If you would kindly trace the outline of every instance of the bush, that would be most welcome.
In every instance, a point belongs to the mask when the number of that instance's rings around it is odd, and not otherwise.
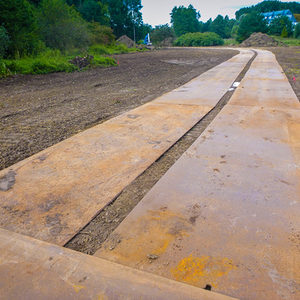
[[[47,47],[54,49],[58,49],[62,51],[68,50],[74,48],[85,48],[89,43],[89,34],[86,22],[81,17],[74,7],[70,7],[64,0],[42,0],[39,9],[38,15],[41,35]]]
[[[6,30],[3,26],[0,26],[0,59],[4,57],[8,48],[10,41],[9,37]]]
[[[174,42],[175,46],[210,46],[223,45],[224,41],[218,34],[210,32],[201,33],[197,32],[199,33],[188,33],[181,36]]]
[[[122,44],[117,44],[108,46],[102,45],[94,45],[89,48],[89,54],[94,55],[108,55],[119,54],[123,54],[131,52],[134,52],[139,51],[135,48],[129,48],[125,45],[121,43]]]
[[[164,40],[169,39],[174,40],[175,34],[173,28],[169,27],[168,23],[164,25],[160,25],[155,27],[155,28],[151,33],[151,39],[152,43],[156,45],[160,45]]]
[[[300,38],[300,23],[298,23],[295,27],[294,34],[294,38]]]
[[[93,61],[92,64],[92,65],[97,66],[101,66],[103,67],[108,66],[106,67],[111,66],[116,66],[117,64],[116,60],[110,57],[107,57],[95,56]]]
[[[272,20],[270,24],[268,33],[272,35],[276,35],[280,36],[285,37],[291,36],[293,31],[293,27],[292,23],[289,19],[288,17],[284,16],[282,17],[278,17]]]
[[[100,44],[109,45],[114,43],[115,39],[115,37],[111,28],[107,26],[100,25],[100,24],[96,22],[89,23],[88,28],[88,29],[90,33],[90,43],[93,44]]]
[[[38,36],[38,28],[36,20],[35,9],[27,0],[0,0],[0,25],[3,25],[7,31],[8,34],[11,41],[7,50],[7,54],[12,57],[18,57],[26,55],[36,54],[40,51],[41,43]]]
[[[242,42],[250,37],[251,34],[257,32],[265,33],[269,30],[263,16],[259,13],[254,11],[242,17],[240,23],[237,33],[237,40],[238,42]]]
[[[6,77],[12,74],[10,70],[8,68],[4,61],[1,61],[0,59],[0,78]]]

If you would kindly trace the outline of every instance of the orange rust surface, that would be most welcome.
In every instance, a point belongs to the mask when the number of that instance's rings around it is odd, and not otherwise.
[[[206,114],[211,110],[225,93],[237,76],[243,69],[253,54],[247,49],[226,63],[211,69],[208,76],[204,74],[195,79],[191,83],[186,85],[194,96],[192,104],[186,100],[186,92],[179,97],[177,92],[173,93],[174,102],[167,102],[172,100],[172,93],[168,93],[168,101],[163,100],[164,97],[142,106],[74,136],[0,172],[0,227],[56,244],[63,245],[91,220],[100,210],[108,204],[131,182],[156,160]]]
[[[233,298],[210,292],[148,273],[136,270],[97,258],[76,252],[4,230],[0,228],[0,299],[124,299],[174,299],[229,300]]]
[[[300,299],[300,130],[300,104],[274,56],[269,51],[258,51],[257,58],[229,103],[205,131],[189,149],[160,180],[121,224],[98,252],[96,256],[203,288],[209,283],[216,292],[243,299]],[[121,242],[111,247],[114,236]],[[279,89],[283,87],[286,92],[286,99]],[[264,70],[267,61],[269,70]]]

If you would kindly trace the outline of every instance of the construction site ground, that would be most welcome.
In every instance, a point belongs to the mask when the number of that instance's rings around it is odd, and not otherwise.
[[[238,52],[233,50],[210,50],[174,49],[121,55],[115,56],[120,66],[109,68],[96,68],[84,72],[47,74],[49,75],[17,76],[0,80],[0,170],[55,144],[75,134],[140,105],[150,101],[162,94],[178,87],[211,68],[227,60]]]
[[[112,128],[119,124],[123,127],[139,125],[135,120],[143,110],[132,110],[188,82],[192,79],[236,55],[239,51],[219,49],[168,49],[157,51],[116,56],[119,66],[114,68],[102,69],[93,69],[88,71],[69,74],[55,74],[40,76],[18,76],[5,79],[0,81],[0,88],[2,92],[0,96],[0,170],[12,166],[9,172],[4,176],[0,187],[4,192],[3,203],[9,199],[13,202],[22,189],[24,200],[28,197],[34,201],[36,187],[39,183],[39,176],[46,177],[48,171],[55,176],[56,168],[68,182],[68,174],[72,169],[64,171],[64,164],[60,165],[68,153],[77,155],[76,145],[80,145],[77,157],[73,169],[79,161],[86,159],[81,155],[80,137],[85,142],[99,134],[95,126],[128,111],[132,112],[123,115],[130,120],[123,121],[124,117],[117,118]],[[166,151],[161,141],[156,136],[157,145],[152,147],[163,155],[148,167],[134,180],[128,185],[107,205],[93,218],[89,218],[90,222],[82,229],[64,246],[77,251],[93,255],[97,251],[96,256],[136,268],[136,265],[114,259],[111,253],[115,252],[115,248],[122,249],[123,239],[131,234],[123,224],[129,224],[130,217],[143,206],[145,196],[161,178],[168,178],[176,166],[176,162],[200,136],[206,130],[207,135],[213,135],[215,125],[209,126],[213,121],[222,132],[220,124],[222,118],[231,125],[235,120],[231,119],[229,109],[237,109],[246,114],[248,109],[242,108],[240,100],[244,99],[243,94],[254,95],[253,101],[249,101],[249,107],[254,107],[253,111],[263,105],[274,109],[271,114],[278,110],[288,110],[285,105],[290,105],[289,99],[295,98],[290,90],[285,100],[283,91],[277,86],[278,92],[272,97],[272,92],[258,78],[263,77],[260,64],[272,65],[268,55],[259,52],[261,56],[248,74],[248,79],[239,89],[228,108],[223,109],[234,94],[234,90],[230,90],[226,93],[218,92],[222,96],[215,104],[197,103],[193,102],[195,98],[190,98],[191,104],[185,102],[186,110],[186,119],[189,113],[191,118],[199,121],[191,122],[182,129],[185,134],[174,131],[173,137],[175,142],[177,136],[181,137],[176,143],[166,140],[173,146]],[[273,52],[284,71],[298,98],[300,94],[299,47],[282,48],[277,47],[266,49]],[[176,105],[181,106],[181,101],[177,102],[176,90],[172,95],[159,98],[152,105],[163,108],[166,104],[173,104],[171,115]],[[31,156],[51,146],[91,127],[95,128],[88,134],[83,134],[67,143],[61,146],[50,148],[38,156]],[[249,58],[234,78],[238,83],[243,79],[257,54],[256,52],[252,59]],[[150,264],[157,261],[157,256],[145,249],[147,255],[146,268],[140,264],[137,269],[146,270],[155,268]],[[266,90],[260,95],[263,99],[264,92],[269,93],[266,103],[255,102],[255,93],[261,94],[259,86]],[[61,245],[68,239],[52,240],[35,235],[28,231],[28,235],[46,241]],[[267,76],[277,81],[281,75],[270,67],[270,74],[266,68]],[[184,92],[188,92],[195,97],[193,93],[193,83],[190,92],[188,84],[177,90],[179,97]],[[27,178],[32,190],[24,193],[22,180],[26,184]],[[225,294],[237,296],[243,295],[228,290],[216,289]],[[199,114],[203,113],[204,118],[195,118],[196,111],[191,115],[192,105],[195,110],[199,109]],[[52,164],[47,155],[52,155],[53,161],[59,164],[51,170]],[[17,174],[19,182],[14,187],[15,181],[8,176]],[[52,207],[38,206],[47,214]],[[288,142],[294,147],[297,143],[296,136]],[[55,227],[54,221],[49,219],[49,230]],[[4,228],[14,231],[16,223]],[[172,129],[172,123],[166,119],[166,126],[170,126],[168,130]],[[212,172],[213,177],[221,171],[215,168]],[[160,266],[158,271],[154,273],[165,276]],[[162,203],[169,200],[160,193]],[[26,230],[21,229],[15,231],[27,235]],[[138,241],[132,241],[133,252],[139,249],[133,249]],[[248,85],[249,93],[247,93],[247,84],[253,81],[256,85]],[[293,294],[297,292],[294,287],[288,291]],[[92,195],[93,184],[87,190]],[[193,226],[198,216],[194,219],[189,219]],[[268,98],[276,99],[274,103],[268,102]],[[174,110],[174,120],[178,123],[177,116]],[[29,210],[22,208],[24,212],[25,216]],[[217,76],[221,85],[223,79]],[[147,105],[145,118],[147,126]],[[31,222],[23,223],[30,227]],[[202,283],[195,285],[204,288]],[[296,102],[291,108],[298,107]],[[174,190],[180,185],[175,183]],[[163,268],[169,268],[167,262]],[[280,290],[281,295],[288,294]],[[208,92],[208,99],[213,98]],[[52,177],[59,183],[59,178]],[[20,215],[19,220],[23,219],[24,215]],[[121,228],[119,236],[117,227]],[[179,281],[190,283],[184,279]],[[3,188],[3,183],[9,184]],[[9,210],[9,215],[15,212]],[[250,295],[248,290],[244,295]],[[188,153],[184,157],[190,158]],[[190,151],[191,157],[195,154]],[[173,166],[170,172],[164,175]],[[236,72],[231,70],[231,75]],[[160,209],[166,210],[167,206]],[[40,168],[40,164],[46,166]],[[127,217],[126,222],[121,223]],[[228,121],[225,117],[227,112]],[[210,284],[207,288],[212,289]],[[187,121],[183,119],[182,124]],[[29,157],[23,162],[19,162]],[[147,245],[147,240],[143,244]],[[175,205],[176,201],[171,202]]]

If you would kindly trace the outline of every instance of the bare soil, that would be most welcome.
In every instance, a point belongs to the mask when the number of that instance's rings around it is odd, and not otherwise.
[[[276,58],[279,63],[280,64],[289,80],[289,81],[295,92],[300,102],[300,47],[275,47],[277,48],[272,48],[266,49],[272,51],[276,56]]]
[[[105,69],[101,68],[92,69],[84,72],[68,73],[59,73],[44,75],[21,75],[0,80],[0,170],[5,168],[73,135],[97,124],[149,101],[164,93],[182,85],[202,73],[234,56],[237,52],[232,50],[184,49],[173,49],[139,53],[134,53],[116,56],[120,66]]]

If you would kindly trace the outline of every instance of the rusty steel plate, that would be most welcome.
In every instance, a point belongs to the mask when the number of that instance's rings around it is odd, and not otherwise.
[[[236,93],[218,116],[190,148],[168,171],[113,233],[98,252],[96,256],[145,271],[200,287],[204,287],[208,284],[217,292],[242,299],[300,299],[300,136],[300,105],[295,95],[286,109],[276,103],[273,108],[270,101],[266,101],[267,106],[258,96],[259,107],[247,102],[252,100],[257,91],[250,88],[251,81],[247,73]],[[260,51],[258,57],[270,56],[270,52]],[[292,89],[287,80],[283,78],[287,90]],[[271,87],[271,78],[265,78],[266,84]],[[265,93],[262,99],[267,99],[268,89],[263,89]],[[244,88],[245,84],[249,85],[248,89]],[[273,81],[276,89],[277,81]]]
[[[0,299],[124,299],[176,299],[227,300],[234,299],[194,287],[144,272],[136,270],[97,258],[76,252],[4,230],[0,228]]]
[[[253,51],[249,50],[240,50],[241,54],[232,58],[201,75],[201,81],[197,78],[182,86],[170,92],[163,95],[155,100],[156,103],[170,103],[196,105],[203,105],[213,107],[216,105],[215,98],[215,94],[222,95],[224,94],[224,86],[230,87],[233,83],[233,78],[235,80],[246,65],[253,56]],[[228,72],[233,75],[228,77]],[[199,91],[201,91],[201,97],[199,97]]]
[[[206,90],[211,90],[210,81],[203,85],[206,78],[205,73],[193,81],[193,88],[198,92],[198,101],[193,105],[184,105],[184,96],[179,104],[177,97],[174,104],[151,102],[74,136],[0,172],[0,227],[60,245],[64,245],[104,207],[112,201],[120,192],[157,159],[217,104],[236,77],[237,72],[242,71],[246,63],[245,53],[250,60],[251,55],[247,49],[231,59],[231,67],[223,70],[228,80],[219,84],[222,88],[210,94],[211,100],[208,106],[206,97],[203,105],[200,98],[206,94]],[[217,80],[220,75],[220,71],[218,67],[210,71],[210,79],[215,75]]]

